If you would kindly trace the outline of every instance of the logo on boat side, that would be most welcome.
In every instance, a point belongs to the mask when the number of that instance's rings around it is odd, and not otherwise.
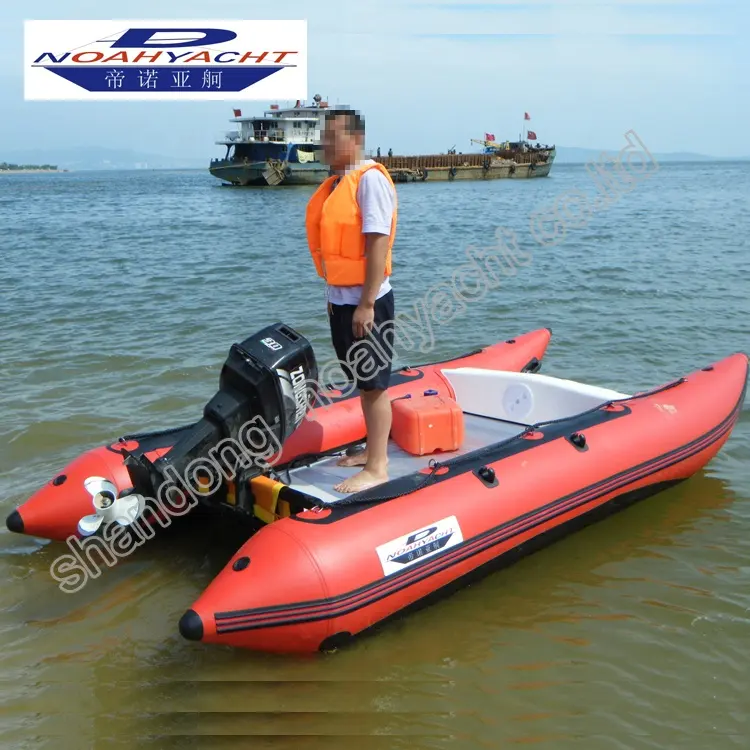
[[[391,575],[438,553],[463,542],[463,536],[456,517],[452,516],[398,538],[376,548],[385,576]]]
[[[117,21],[88,20],[70,21],[24,21],[25,100],[257,100],[307,98],[307,21],[177,21],[171,20]]]

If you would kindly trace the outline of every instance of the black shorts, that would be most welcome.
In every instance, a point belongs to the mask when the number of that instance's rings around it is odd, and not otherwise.
[[[330,305],[329,320],[333,345],[341,368],[349,379],[355,380],[358,389],[363,391],[386,390],[389,385],[393,357],[395,309],[393,289],[375,301],[374,308],[374,322],[372,330],[368,336],[362,339],[356,339],[353,330],[353,316],[357,305]]]

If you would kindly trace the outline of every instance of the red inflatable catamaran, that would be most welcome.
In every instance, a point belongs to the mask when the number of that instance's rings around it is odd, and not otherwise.
[[[743,406],[747,379],[748,356],[739,353],[646,392],[633,395],[537,373],[552,333],[544,328],[446,362],[396,372],[390,390],[394,411],[387,483],[353,495],[339,495],[332,487],[357,470],[336,466],[339,455],[361,443],[366,433],[357,393],[345,385],[314,390],[299,387],[317,379],[317,367],[309,342],[287,326],[278,323],[233,346],[221,374],[220,388],[197,423],[171,431],[131,436],[83,455],[7,518],[12,531],[55,539],[96,534],[133,533],[145,524],[158,529],[176,496],[230,509],[256,520],[258,528],[181,619],[178,628],[186,639],[272,652],[307,652],[332,649],[376,626],[603,515],[689,478],[713,458],[728,438]],[[257,444],[244,426],[261,420],[271,438],[261,460],[247,460],[231,446]]]

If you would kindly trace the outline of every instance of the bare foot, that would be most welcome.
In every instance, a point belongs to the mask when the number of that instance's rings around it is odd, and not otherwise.
[[[364,450],[353,455],[349,456],[345,455],[337,462],[338,466],[348,467],[363,466],[367,464],[367,449],[365,448]]]
[[[355,475],[345,480],[333,487],[334,491],[341,493],[355,493],[386,482],[388,481],[387,471],[379,472],[374,472],[368,469],[364,469]]]

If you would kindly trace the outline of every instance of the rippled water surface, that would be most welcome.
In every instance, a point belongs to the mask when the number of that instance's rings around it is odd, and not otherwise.
[[[18,748],[184,747],[356,748],[537,746],[547,748],[746,748],[750,743],[750,566],[750,404],[719,456],[691,480],[569,538],[339,653],[307,659],[274,658],[188,643],[177,632],[177,620],[243,541],[237,529],[190,519],[72,595],[63,594],[48,571],[64,547],[0,530],[0,724],[3,746]],[[321,362],[331,358],[322,287],[313,271],[304,236],[304,206],[313,189],[230,190],[200,171],[1,176],[0,183],[3,291],[0,300],[0,510],[4,516],[79,453],[125,433],[182,424],[196,418],[217,387],[219,370],[231,343],[281,319],[311,338]],[[750,164],[663,164],[658,172],[575,228],[572,207],[564,242],[545,246],[530,231],[529,215],[574,188],[595,196],[595,187],[583,166],[555,166],[551,178],[527,181],[398,185],[400,214],[394,281],[398,309],[407,310],[467,260],[466,246],[490,246],[498,226],[513,228],[532,263],[424,339],[426,351],[402,356],[401,364],[441,359],[542,326],[554,329],[542,371],[632,392],[668,381],[736,351],[750,351]]]

